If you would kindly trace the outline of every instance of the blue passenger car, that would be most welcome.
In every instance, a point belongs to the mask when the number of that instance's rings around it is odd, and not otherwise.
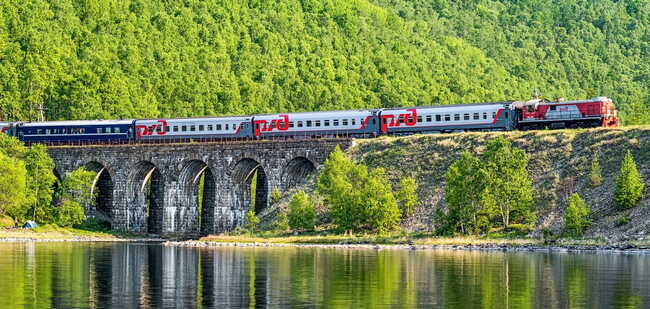
[[[17,137],[24,142],[33,142],[37,143],[42,142],[120,142],[128,141],[133,139],[133,131],[134,120],[97,120],[95,121],[62,121],[44,122],[24,123],[19,125],[16,129]]]

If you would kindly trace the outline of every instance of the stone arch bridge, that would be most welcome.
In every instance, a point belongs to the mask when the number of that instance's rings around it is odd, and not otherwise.
[[[129,232],[157,234],[166,237],[192,237],[229,231],[244,223],[246,213],[251,206],[259,213],[269,205],[272,189],[285,191],[305,180],[308,176],[321,166],[336,145],[346,148],[351,144],[351,140],[307,140],[303,141],[277,141],[177,144],[50,147],[48,151],[55,162],[55,173],[63,177],[81,167],[97,172],[93,188],[97,191],[97,204],[86,211],[88,216],[104,217],[110,221],[114,230]],[[256,186],[255,196],[251,196],[253,180]]]

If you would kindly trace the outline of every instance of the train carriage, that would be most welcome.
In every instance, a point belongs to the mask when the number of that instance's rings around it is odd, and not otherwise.
[[[298,113],[263,115],[254,116],[253,122],[254,130],[254,135],[259,138],[272,137],[316,137],[339,136],[350,136],[357,137],[377,135],[379,122],[377,117],[378,112],[374,110],[359,110],[357,111],[308,112]]]
[[[10,127],[11,127],[11,123],[5,122],[0,122],[0,133],[2,133],[6,134],[11,135],[9,131]]]
[[[133,133],[133,120],[97,120],[93,121],[59,121],[45,122],[23,123],[16,126],[16,134],[18,138],[25,142],[47,143],[70,142],[125,142],[130,140]]]
[[[398,109],[386,109],[381,111],[381,133],[392,134],[435,133],[473,131],[508,131],[514,128],[516,116],[514,111],[510,109],[510,102],[497,102],[492,103],[435,106],[427,107],[418,107]]]
[[[252,117],[203,117],[199,118],[161,119],[136,120],[135,125],[136,135],[135,140],[166,140],[199,139],[235,139],[252,137],[251,121]]]

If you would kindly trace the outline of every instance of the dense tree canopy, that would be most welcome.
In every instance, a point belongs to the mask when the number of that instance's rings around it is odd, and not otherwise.
[[[175,1],[143,0],[28,1],[6,0],[0,7],[0,120],[36,119],[35,107],[43,103],[48,119],[80,119],[214,115],[430,104],[450,104],[509,99],[526,99],[536,87],[549,97],[583,98],[598,95],[612,96],[617,102],[627,123],[649,122],[650,88],[650,6],[646,1],[628,0],[579,1],[393,0],[277,0],[197,0]]]

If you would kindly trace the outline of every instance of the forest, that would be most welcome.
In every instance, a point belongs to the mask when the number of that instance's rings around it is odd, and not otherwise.
[[[5,0],[0,7],[0,120],[36,120],[41,105],[48,120],[176,117],[467,103],[506,100],[527,100],[536,88],[547,98],[583,99],[601,95],[614,98],[625,125],[650,123],[650,3],[642,0],[580,0],[576,1],[526,0],[516,1],[494,0],[275,0],[194,0],[172,1],[146,0]]]

